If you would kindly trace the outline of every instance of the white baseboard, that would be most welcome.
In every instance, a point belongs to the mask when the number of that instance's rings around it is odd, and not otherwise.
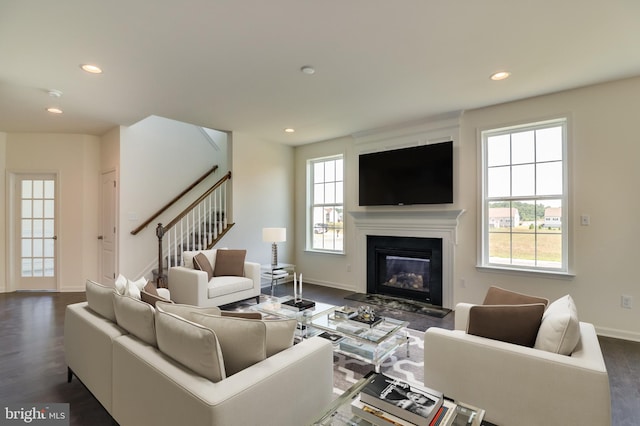
[[[601,336],[614,338],[631,341],[640,342],[640,333],[636,332],[629,331],[595,326],[597,334]]]
[[[82,286],[65,287],[61,288],[60,291],[61,292],[84,292],[86,288],[85,285],[80,285]]]

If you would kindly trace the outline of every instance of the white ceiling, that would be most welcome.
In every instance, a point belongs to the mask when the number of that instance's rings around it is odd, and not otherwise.
[[[221,130],[231,130],[293,145],[318,141],[446,113],[485,106],[640,74],[640,2],[636,0],[518,0],[146,0],[77,0],[49,1],[1,0],[0,5],[0,131],[101,134],[118,125],[128,126],[152,114]],[[48,89],[63,91],[60,103],[65,113],[56,117],[44,111],[50,102]],[[102,75],[88,75],[79,69],[80,63],[94,63],[105,69]],[[493,83],[488,76],[499,69],[512,72],[511,79]],[[317,71],[313,76],[300,73],[300,67],[311,64]],[[292,135],[283,133],[285,126],[297,129]]]

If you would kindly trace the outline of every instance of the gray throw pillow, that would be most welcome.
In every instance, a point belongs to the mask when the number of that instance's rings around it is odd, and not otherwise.
[[[542,303],[546,307],[549,303],[548,299],[519,293],[494,286],[491,286],[487,292],[484,300],[483,305],[512,305],[531,304]]]
[[[246,250],[234,250],[228,249],[226,250],[218,250],[216,254],[215,266],[213,272],[213,276],[244,276],[244,265],[246,254]]]
[[[194,269],[205,271],[209,281],[214,275],[214,271],[209,261],[206,256],[202,253],[198,253],[193,259]]]

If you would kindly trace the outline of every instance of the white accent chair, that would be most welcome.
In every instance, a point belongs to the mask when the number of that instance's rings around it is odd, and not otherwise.
[[[168,285],[171,296],[171,300],[177,303],[204,307],[219,306],[255,297],[258,303],[261,291],[260,264],[254,262],[244,261],[244,276],[215,276],[209,280],[206,271],[194,269],[193,258],[199,253],[204,253],[213,268],[215,263],[217,249],[198,251],[183,251],[183,266],[171,267],[168,273]]]
[[[486,420],[501,425],[593,425],[606,426],[611,424],[611,405],[608,375],[594,326],[584,322],[579,322],[580,336],[578,344],[569,356],[482,337],[466,334],[470,304],[459,303],[455,311],[455,331],[432,327],[424,333],[424,385],[440,390],[447,396],[486,409]]]

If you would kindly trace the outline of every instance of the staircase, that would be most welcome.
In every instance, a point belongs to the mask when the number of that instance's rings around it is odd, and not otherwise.
[[[158,239],[158,268],[152,271],[154,280],[158,287],[167,287],[167,271],[169,267],[181,265],[182,251],[191,251],[211,249],[235,224],[227,221],[228,201],[229,195],[227,185],[232,176],[230,171],[166,225],[159,223],[156,228],[156,235]],[[215,170],[216,166],[185,191],[134,231],[131,231],[134,235],[184,195],[198,183]]]

